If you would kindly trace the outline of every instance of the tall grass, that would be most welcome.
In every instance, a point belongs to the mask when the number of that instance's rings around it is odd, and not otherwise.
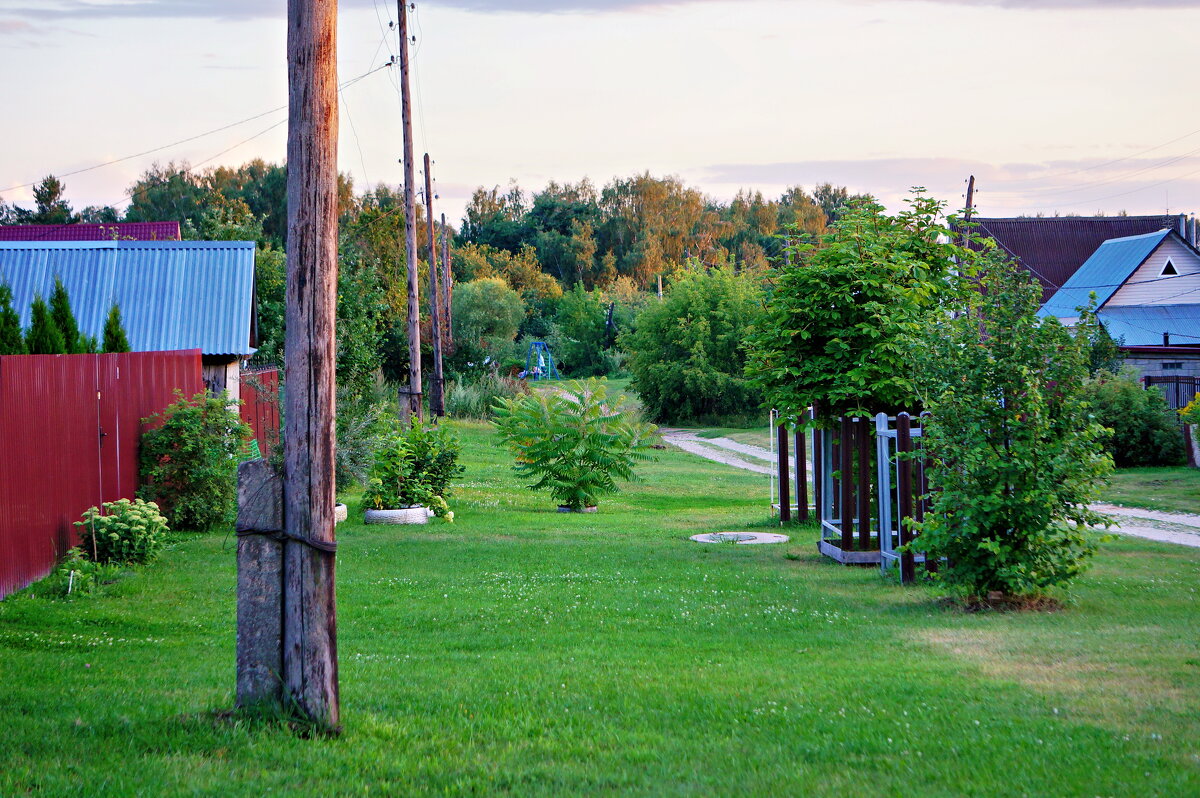
[[[452,417],[468,419],[489,419],[492,415],[492,407],[498,399],[506,399],[522,393],[529,393],[529,389],[524,381],[492,374],[474,381],[457,381],[452,384],[445,398],[446,413]]]

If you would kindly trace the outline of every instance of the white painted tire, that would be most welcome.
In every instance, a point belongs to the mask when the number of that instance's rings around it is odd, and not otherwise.
[[[335,524],[346,521],[348,517],[348,509],[346,505],[341,503],[336,503],[334,510],[334,516]]]
[[[428,523],[429,513],[424,505],[409,508],[395,509],[367,509],[364,513],[365,524],[386,524],[391,525],[424,524]]]

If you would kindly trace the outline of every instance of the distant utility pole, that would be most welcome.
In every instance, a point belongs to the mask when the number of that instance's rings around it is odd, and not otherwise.
[[[443,305],[445,322],[444,326],[445,336],[443,340],[444,347],[449,351],[453,352],[452,307],[452,266],[450,254],[450,243],[444,212],[441,216],[442,246],[442,263]]]
[[[407,277],[407,328],[409,348],[409,386],[407,408],[402,403],[401,412],[410,417],[422,418],[422,385],[419,310],[418,259],[417,258],[413,139],[409,82],[410,74],[408,21],[407,16],[408,0],[398,0],[402,107],[406,255]]]
[[[438,306],[440,291],[437,261],[437,245],[433,214],[433,199],[430,156],[426,152],[424,156],[425,178],[425,199],[427,222],[429,280],[430,287],[429,298],[434,375],[431,388],[430,409],[435,419],[444,415],[442,343],[442,333]]]

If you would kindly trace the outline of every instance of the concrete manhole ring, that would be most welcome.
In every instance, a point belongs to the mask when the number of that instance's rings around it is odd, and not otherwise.
[[[716,543],[744,545],[784,543],[789,541],[789,536],[773,533],[725,532],[717,533],[708,533],[691,536],[690,540],[701,543]]]

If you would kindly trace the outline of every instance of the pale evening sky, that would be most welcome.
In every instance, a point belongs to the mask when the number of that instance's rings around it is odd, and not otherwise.
[[[1195,99],[1200,0],[889,0],[720,2],[716,0],[426,0],[415,10],[416,147],[432,152],[443,212],[456,223],[472,188],[516,181],[527,190],[587,176],[598,185],[639,171],[674,175],[722,200],[745,186],[776,196],[788,185],[830,181],[876,195],[893,207],[910,185],[922,184],[957,208],[970,172],[979,179],[978,209],[981,214],[1200,211],[1200,116]],[[31,206],[30,184],[50,172],[63,176],[73,205],[119,204],[131,182],[154,161],[236,165],[255,157],[281,161],[284,155],[286,87],[284,0],[0,0],[0,73],[4,74],[0,200]],[[381,69],[342,91],[340,165],[358,185],[401,182],[399,104],[393,69]],[[394,1],[343,0],[340,7],[339,80],[347,82],[385,63],[396,50]],[[74,171],[177,142],[261,114],[256,120],[73,176]]]

